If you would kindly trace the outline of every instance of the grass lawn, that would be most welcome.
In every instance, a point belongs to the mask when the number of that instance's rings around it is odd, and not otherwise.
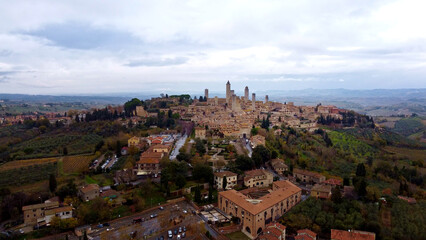
[[[245,234],[240,231],[232,233],[226,235],[229,239],[234,240],[248,240],[251,238],[248,238]]]

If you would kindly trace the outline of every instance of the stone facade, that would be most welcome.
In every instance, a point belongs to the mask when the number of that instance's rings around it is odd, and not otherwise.
[[[281,181],[274,185],[275,186],[272,192],[257,199],[254,199],[239,192],[234,190],[230,190],[222,192],[219,192],[218,203],[218,208],[227,214],[238,218],[242,226],[242,232],[244,233],[252,239],[256,238],[265,228],[265,226],[282,216],[286,212],[300,202],[301,198],[301,189],[288,181]]]

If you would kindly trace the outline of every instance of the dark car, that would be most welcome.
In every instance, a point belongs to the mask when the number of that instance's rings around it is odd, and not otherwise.
[[[108,223],[104,223],[103,226],[109,227],[111,225]]]
[[[177,236],[178,232],[175,228],[174,233],[175,236],[176,234]]]

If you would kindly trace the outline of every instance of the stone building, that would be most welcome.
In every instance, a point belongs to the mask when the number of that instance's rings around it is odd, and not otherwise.
[[[300,202],[301,198],[301,189],[287,180],[274,183],[272,191],[264,195],[255,197],[251,195],[246,195],[235,190],[231,190],[219,192],[218,203],[218,208],[227,214],[236,217],[242,226],[242,232],[244,233],[252,239],[256,238],[265,228],[265,226],[282,216],[286,212]]]
[[[244,181],[244,185],[247,187],[268,187],[273,181],[273,174],[270,172],[266,170],[262,169],[255,169],[257,170],[246,171],[245,174]]]
[[[214,181],[215,185],[218,190],[222,190],[223,188],[223,180],[225,176],[227,180],[226,190],[227,190],[231,189],[237,185],[237,178],[238,174],[228,171],[224,171],[220,172],[215,172],[214,175]]]

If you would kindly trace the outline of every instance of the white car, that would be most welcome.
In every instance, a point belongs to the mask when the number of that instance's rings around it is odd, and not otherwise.
[[[183,213],[186,214],[188,213],[187,210],[183,210]]]

